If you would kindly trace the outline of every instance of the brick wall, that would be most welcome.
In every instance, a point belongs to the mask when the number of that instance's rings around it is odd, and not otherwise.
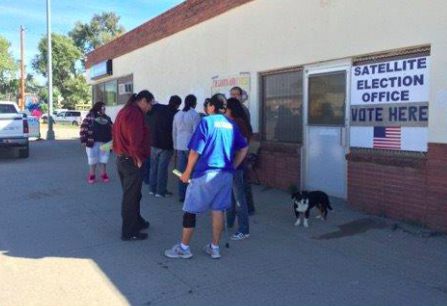
[[[300,179],[300,163],[301,157],[299,152],[300,146],[287,144],[279,144],[263,142],[262,141],[259,153],[259,158],[256,169],[257,174],[260,181],[263,185],[284,190],[288,190],[291,185],[299,185]]]
[[[441,229],[447,233],[447,144],[429,144],[427,167],[427,198],[426,200],[428,204],[427,210],[426,221],[431,228]]]
[[[230,10],[253,0],[188,0],[132,30],[128,32],[107,44],[98,48],[87,54],[86,67],[89,68],[94,64],[108,59],[112,59],[128,53],[132,51],[150,44],[205,21],[224,13]]]
[[[440,231],[447,232],[447,144],[429,144],[427,154],[375,150],[359,150],[353,149],[347,157],[348,161],[348,204],[373,214],[386,216],[397,219],[419,223]]]

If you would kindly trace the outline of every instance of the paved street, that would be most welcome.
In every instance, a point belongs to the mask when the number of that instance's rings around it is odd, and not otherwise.
[[[124,242],[120,241],[120,202],[121,192],[113,160],[109,162],[111,179],[109,184],[97,183],[91,186],[86,183],[86,160],[85,153],[77,140],[59,140],[54,142],[40,141],[31,143],[30,159],[17,159],[7,156],[0,157],[0,306],[41,305],[327,305],[447,305],[447,237],[440,235],[418,234],[391,220],[373,217],[349,209],[342,203],[335,201],[326,223],[312,217],[309,229],[295,227],[288,194],[259,186],[254,187],[257,213],[251,220],[251,236],[247,241],[230,242],[230,249],[223,249],[223,259],[213,260],[201,253],[201,247],[208,242],[210,235],[209,217],[199,216],[197,233],[192,243],[193,258],[189,260],[170,260],[162,256],[162,251],[178,241],[181,228],[181,206],[176,199],[156,199],[148,195],[145,188],[142,203],[142,213],[151,223],[148,241]],[[172,175],[170,190],[175,191],[175,179]]]

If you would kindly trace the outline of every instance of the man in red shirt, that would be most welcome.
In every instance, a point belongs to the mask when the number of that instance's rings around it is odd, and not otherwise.
[[[145,114],[152,108],[152,104],[154,97],[149,91],[145,90],[132,95],[124,107],[117,115],[113,129],[113,149],[117,156],[117,167],[123,191],[122,206],[122,234],[121,239],[125,241],[146,239],[148,235],[139,231],[149,228],[149,222],[142,218],[140,211],[140,206],[142,183],[142,178],[140,169],[144,161],[150,156],[149,133],[148,127],[145,123]]]

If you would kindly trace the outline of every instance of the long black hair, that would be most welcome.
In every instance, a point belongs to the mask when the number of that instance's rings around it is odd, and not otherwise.
[[[190,110],[191,108],[195,108],[197,104],[197,99],[195,95],[190,94],[185,97],[185,105],[182,111],[186,112]]]
[[[95,115],[96,117],[97,113],[101,112],[102,107],[106,106],[105,105],[105,103],[101,101],[97,101],[89,111],[90,113]]]
[[[247,126],[249,130],[250,133],[252,133],[252,127],[247,115],[242,106],[242,104],[238,99],[234,98],[229,98],[227,101],[226,108],[230,110],[231,110],[231,115],[235,118],[239,118],[243,120]]]
[[[126,103],[125,106],[129,106],[145,98],[148,103],[151,103],[154,99],[154,97],[152,93],[147,90],[143,90],[136,94],[132,94]]]

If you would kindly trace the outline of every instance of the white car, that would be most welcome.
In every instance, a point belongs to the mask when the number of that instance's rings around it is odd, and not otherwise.
[[[27,116],[26,114],[20,112],[16,103],[8,101],[0,101],[0,148],[11,149],[18,149],[19,157],[26,158],[29,156],[29,126]]]
[[[63,111],[54,116],[53,118],[56,123],[67,123],[75,126],[79,126],[82,122],[83,118],[81,111]]]

